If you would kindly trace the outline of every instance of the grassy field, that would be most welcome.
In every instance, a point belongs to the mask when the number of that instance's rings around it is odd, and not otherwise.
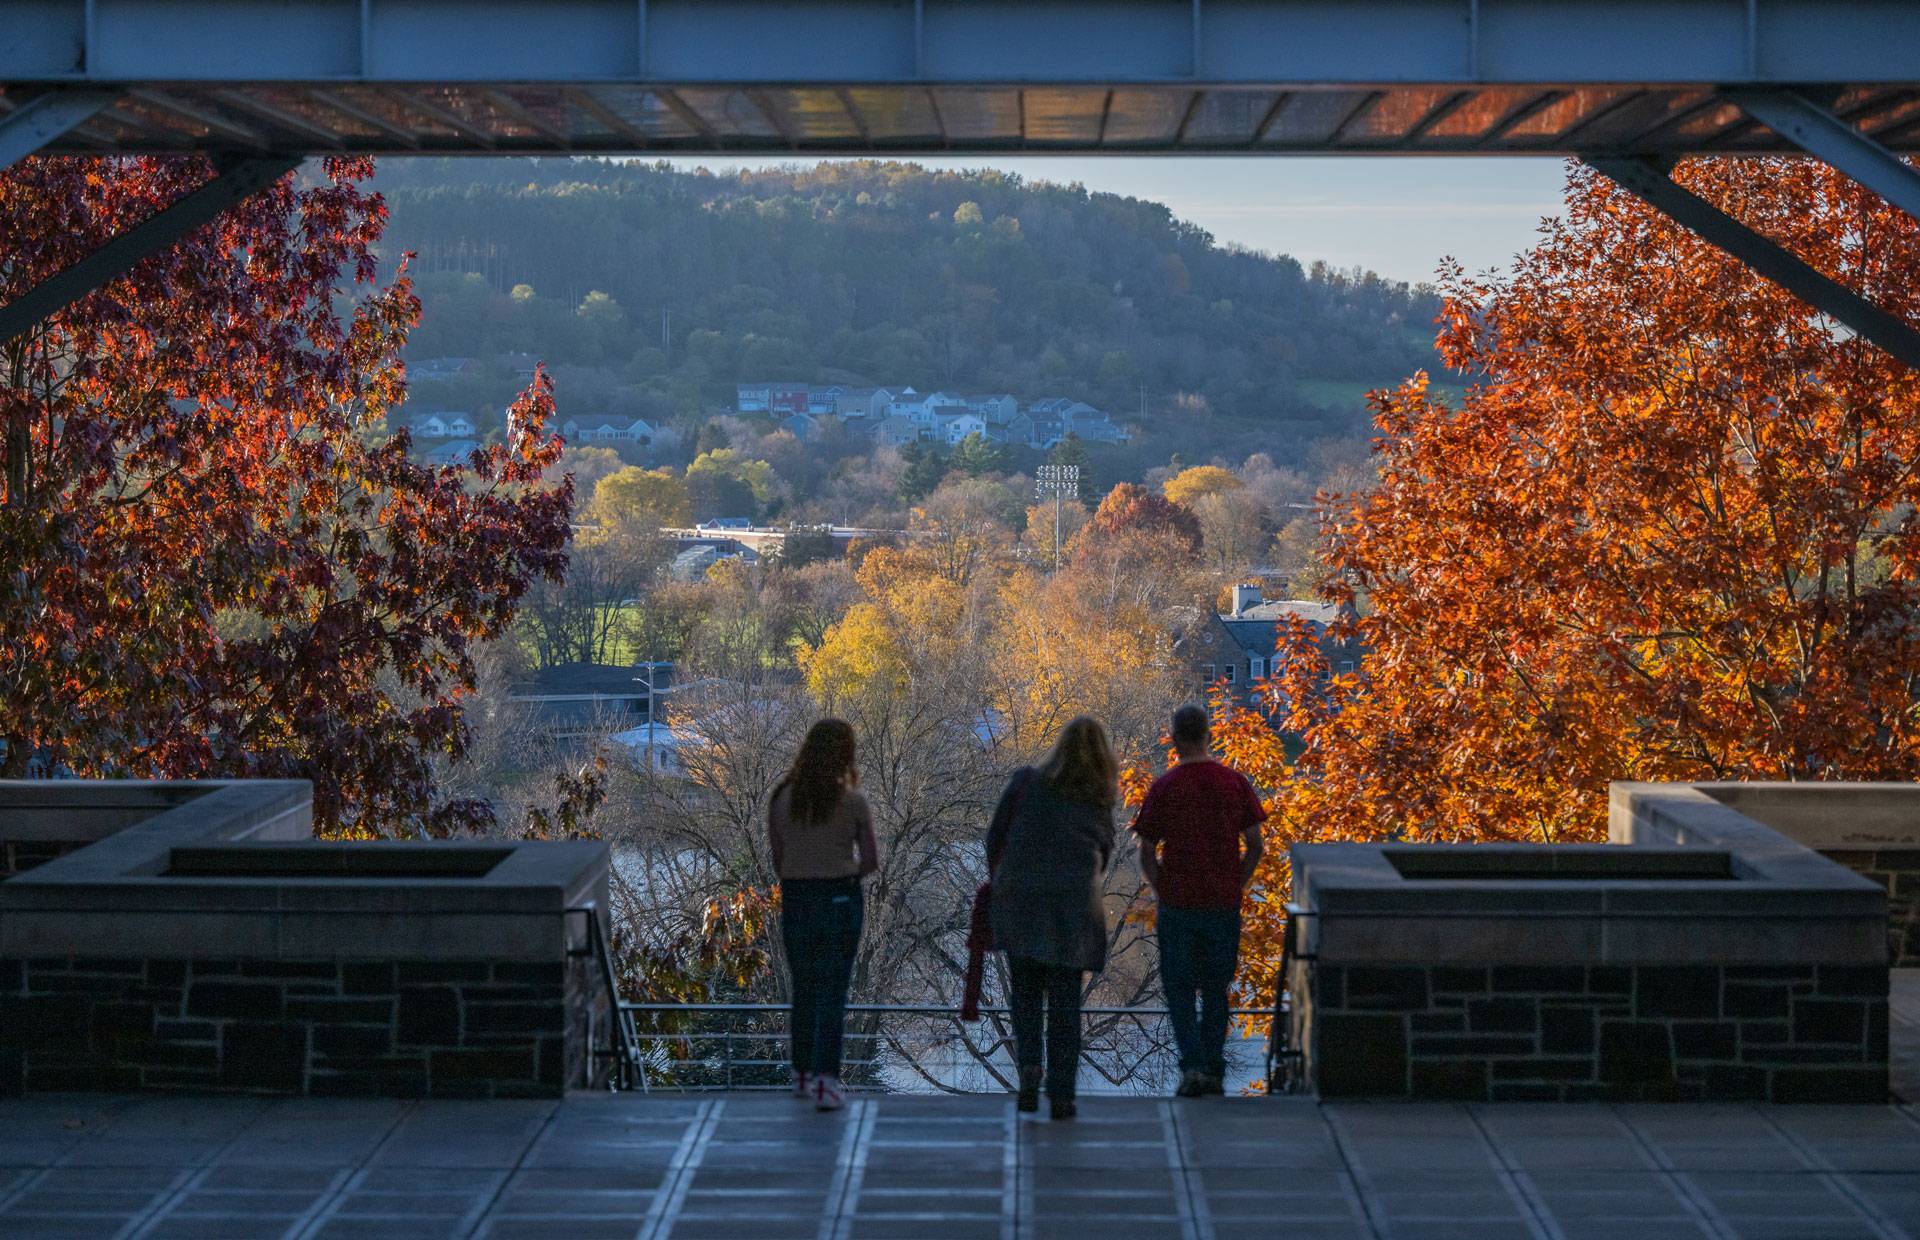
[[[1370,390],[1393,387],[1398,380],[1384,380],[1376,382],[1321,380],[1301,380],[1296,383],[1296,389],[1303,398],[1324,409],[1359,412],[1365,409],[1365,395]],[[1465,390],[1463,385],[1432,383],[1429,391],[1437,398],[1456,408],[1463,398]]]

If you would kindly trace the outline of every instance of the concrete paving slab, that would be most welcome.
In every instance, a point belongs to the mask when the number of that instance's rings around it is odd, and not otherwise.
[[[393,1218],[363,1218],[328,1220],[311,1233],[311,1240],[420,1240],[449,1240],[466,1234],[457,1223],[401,1217]]]
[[[491,1220],[477,1233],[492,1240],[630,1240],[636,1235],[642,1218],[626,1219],[555,1215],[547,1218],[507,1218]]]
[[[1812,1166],[1827,1170],[1854,1171],[1920,1172],[1920,1126],[1895,1108],[1872,1108],[1863,1113],[1861,1108],[1782,1107],[1769,1110],[1765,1116]]]
[[[985,1221],[947,1218],[922,1219],[869,1218],[862,1216],[853,1219],[847,1231],[849,1240],[1000,1240],[1001,1234],[997,1220]]]
[[[103,1131],[117,1114],[138,1102],[135,1098],[100,1095],[49,1095],[5,1100],[6,1123],[0,1125],[0,1165],[43,1167],[55,1164],[73,1147]]]
[[[388,1137],[406,1114],[409,1106],[399,1101],[302,1098],[278,1101],[264,1108],[213,1161],[225,1165],[271,1166],[279,1173],[318,1165],[355,1166]]]
[[[226,1237],[533,1236],[779,1240],[783,1237],[1024,1240],[1053,1234],[1079,1240],[1190,1240],[1283,1235],[1290,1240],[1501,1240],[1816,1240],[1824,1236],[1920,1240],[1920,1125],[1901,1108],[1397,1106],[1249,1099],[1199,1106],[1145,1099],[1091,1100],[1084,1123],[1016,1122],[1005,1099],[861,1099],[844,1114],[822,1116],[781,1098],[582,1098],[541,1104],[65,1099],[0,1102],[0,1137],[37,1153],[0,1166],[0,1236]],[[316,1154],[304,1163],[294,1157],[309,1130]]]
[[[1471,1107],[1470,1113],[1503,1165],[1510,1168],[1542,1171],[1612,1169],[1643,1172],[1659,1166],[1643,1141],[1605,1106],[1558,1106],[1547,1103],[1538,1109],[1488,1106]]]
[[[271,1104],[267,1100],[222,1097],[216,1098],[146,1098],[117,1111],[106,1125],[66,1151],[60,1162],[69,1166],[200,1166],[222,1154]]]
[[[1571,1219],[1555,1219],[1555,1233],[1563,1240],[1621,1240],[1623,1222],[1630,1225],[1632,1240],[1719,1240],[1718,1236],[1705,1223],[1687,1219],[1661,1219],[1633,1218],[1629,1220],[1600,1217],[1580,1217]]]
[[[124,1233],[127,1223],[116,1217],[51,1216],[37,1217],[21,1215],[7,1218],[8,1234],[31,1236],[38,1240],[109,1240]]]
[[[1920,1175],[1894,1174],[1853,1173],[1840,1177],[1838,1186],[1878,1217],[1913,1236],[1920,1236]]]
[[[1679,1171],[1722,1171],[1797,1172],[1811,1169],[1811,1164],[1797,1145],[1762,1113],[1766,1108],[1716,1105],[1698,1106],[1623,1105],[1610,1109],[1644,1144],[1658,1168]]]
[[[733,1219],[684,1219],[673,1225],[665,1235],[672,1240],[810,1240],[818,1233],[818,1223],[812,1219],[737,1218]]]
[[[202,1179],[198,1186],[177,1197],[168,1210],[169,1216],[187,1213],[209,1214],[266,1215],[298,1216],[309,1210],[330,1186],[320,1185],[308,1190],[277,1191],[266,1189],[243,1191],[206,1190]]]
[[[414,1103],[368,1159],[371,1164],[388,1168],[457,1169],[512,1169],[520,1163],[537,1137],[553,1117],[558,1105],[552,1101],[514,1101],[430,1102]]]
[[[285,1235],[295,1220],[211,1215],[171,1214],[140,1233],[143,1240],[274,1240]]]

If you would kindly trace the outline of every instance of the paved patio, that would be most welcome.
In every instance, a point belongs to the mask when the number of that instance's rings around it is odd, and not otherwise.
[[[47,1237],[549,1237],[657,1240],[973,1240],[1279,1237],[1312,1240],[1623,1240],[1920,1240],[1920,1107],[1317,1104],[1307,1099],[1088,1098],[1074,1124],[1020,1118],[1002,1097],[865,1096],[834,1116],[779,1095],[592,1095],[556,1101],[459,1102],[72,1095],[0,1100],[0,1239]],[[1893,1079],[1900,1098],[1920,1104],[1920,971],[1898,971],[1892,991]]]
[[[1072,1125],[1020,1120],[1002,1098],[868,1098],[831,1117],[780,1096],[651,1097],[591,1095],[555,1102],[434,1102],[46,1097],[0,1103],[0,1237],[493,1236],[694,1238],[948,1238],[1333,1237],[1584,1240],[1750,1237],[1759,1240],[1920,1237],[1920,1115],[1905,1107],[1317,1105],[1305,1099],[1093,1099]]]

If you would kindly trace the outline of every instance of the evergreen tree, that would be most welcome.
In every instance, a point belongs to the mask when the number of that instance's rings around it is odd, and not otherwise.
[[[916,504],[933,492],[948,472],[948,463],[946,453],[942,446],[931,440],[917,439],[902,447],[901,454],[907,467],[901,479],[899,493],[903,503]]]
[[[1002,446],[975,432],[968,435],[955,447],[949,466],[972,477],[1001,472],[1006,468],[1006,454]]]

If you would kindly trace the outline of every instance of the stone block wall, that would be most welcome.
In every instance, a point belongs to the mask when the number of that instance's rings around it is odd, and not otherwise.
[[[1891,966],[1905,968],[1920,967],[1920,847],[1892,847],[1873,849],[1845,848],[1822,848],[1817,850],[1824,856],[1880,884],[1887,891],[1888,919],[1888,953]]]
[[[1888,1088],[1888,979],[1885,967],[1706,965],[1452,967],[1416,964],[1342,965],[1296,964],[1293,1002],[1322,1097],[1404,1097],[1475,1100],[1768,1100],[1780,1102],[1885,1102]]]
[[[607,1001],[585,958],[549,963],[466,961],[376,962],[119,959],[72,958],[61,960],[0,960],[0,1094],[63,1090],[132,1090],[422,1097],[547,1097],[605,1083],[606,1062],[589,1041],[605,1044]]]

